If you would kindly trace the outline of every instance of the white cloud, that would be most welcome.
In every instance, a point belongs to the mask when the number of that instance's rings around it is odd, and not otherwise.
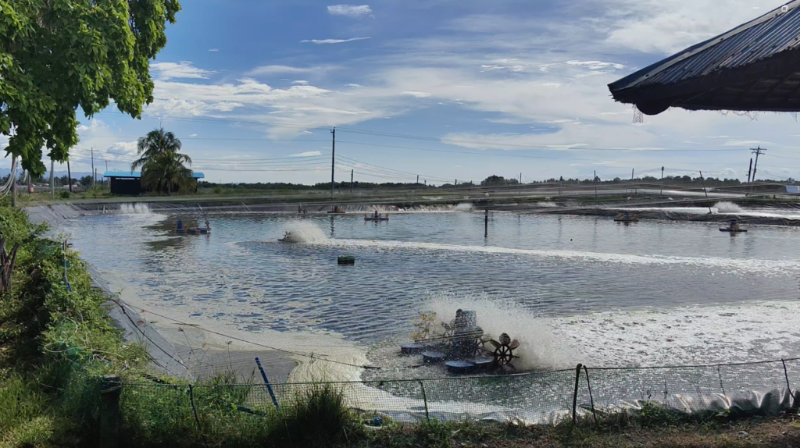
[[[368,5],[358,5],[338,4],[336,5],[329,5],[327,8],[329,14],[336,16],[344,16],[354,18],[358,18],[368,16],[372,14],[372,8]]]
[[[566,62],[569,65],[584,67],[586,67],[592,70],[602,70],[610,68],[617,70],[620,70],[624,68],[624,65],[616,63],[611,62],[595,61],[585,61],[571,60]]]
[[[214,73],[213,71],[201,69],[193,66],[192,62],[186,61],[182,61],[178,63],[170,62],[155,62],[150,64],[151,72],[157,80],[182,79],[208,79],[210,75]]]
[[[319,151],[306,151],[308,152],[304,152],[290,155],[290,157],[314,157],[321,156],[323,152]]]
[[[299,41],[302,43],[311,43],[319,45],[332,44],[336,44],[352,42],[357,41],[370,39],[372,37],[353,37],[355,38],[341,39],[307,39]]]
[[[132,159],[136,156],[137,152],[137,141],[130,141],[126,142],[122,141],[119,141],[114,143],[105,149],[105,153],[114,156],[119,159],[126,160]]]
[[[744,0],[726,1],[724,5],[714,0],[697,0],[689,2],[682,0],[612,0],[606,5],[607,22],[603,22],[603,26],[607,26],[607,44],[639,51],[659,53],[672,53],[722,33],[767,11],[783,4],[784,0],[769,0],[754,8],[753,2]]]
[[[406,91],[401,93],[404,95],[409,96],[411,96],[417,98],[427,98],[433,95],[427,92],[415,91]]]
[[[207,52],[213,52],[215,53],[221,51],[217,48],[211,48],[207,50],[209,51]]]
[[[273,75],[280,74],[301,74],[308,73],[314,70],[313,68],[305,67],[297,67],[282,65],[268,65],[255,68],[245,73],[248,76]]]

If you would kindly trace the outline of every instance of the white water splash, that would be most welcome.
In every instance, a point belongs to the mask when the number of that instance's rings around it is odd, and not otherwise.
[[[732,202],[726,201],[716,202],[712,208],[716,213],[721,213],[725,214],[730,213],[742,213],[746,211],[740,207],[736,204]]]
[[[323,244],[329,242],[329,238],[325,234],[318,226],[311,222],[303,221],[290,221],[283,226],[283,231],[291,236],[290,241],[293,242],[311,244]]]
[[[532,312],[510,302],[505,303],[487,298],[458,298],[448,295],[441,295],[432,299],[426,308],[435,312],[438,318],[448,322],[454,318],[457,309],[472,310],[476,312],[477,323],[483,330],[485,334],[497,340],[501,333],[506,333],[513,339],[520,341],[520,346],[514,353],[520,357],[513,363],[519,370],[548,369],[555,369],[569,367],[572,361],[578,357],[574,349],[554,336],[549,320],[536,317]]]
[[[464,212],[469,212],[473,210],[473,205],[474,204],[470,203],[463,202],[458,204],[454,207],[454,210]]]
[[[125,214],[150,214],[152,213],[148,205],[144,203],[124,203],[120,205],[120,213]]]

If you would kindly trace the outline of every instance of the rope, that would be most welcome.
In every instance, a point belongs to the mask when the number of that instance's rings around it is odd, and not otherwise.
[[[119,301],[114,299],[109,299],[114,303],[120,308],[122,312],[125,316],[138,331],[149,341],[166,355],[175,361],[188,370],[188,367],[179,359],[174,356],[169,352],[158,344],[143,331],[131,317],[127,312],[124,305]],[[154,363],[158,364],[157,361],[153,360]],[[166,366],[159,366],[166,369]]]
[[[142,312],[151,314],[168,320],[181,325],[190,326],[206,332],[218,335],[223,337],[280,352],[308,358],[314,360],[318,360],[352,367],[376,370],[381,368],[376,366],[349,363],[344,361],[333,360],[324,358],[320,358],[318,354],[299,352],[280,348],[248,340],[213,330],[194,324],[187,323],[144,308],[139,308]]]

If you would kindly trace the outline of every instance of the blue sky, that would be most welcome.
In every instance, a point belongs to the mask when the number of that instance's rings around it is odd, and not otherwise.
[[[168,43],[150,67],[155,83],[155,100],[137,121],[111,108],[80,124],[80,141],[71,158],[73,171],[88,171],[92,147],[98,171],[127,169],[135,157],[136,139],[160,125],[179,136],[196,169],[212,181],[316,183],[330,180],[331,127],[336,126],[337,180],[349,179],[353,169],[355,180],[377,182],[413,182],[418,174],[432,184],[466,180],[479,181],[493,174],[530,181],[560,176],[590,178],[594,170],[603,179],[649,174],[694,175],[746,178],[751,146],[761,145],[769,150],[759,161],[759,178],[798,178],[800,125],[795,114],[695,112],[673,109],[635,124],[632,106],[613,102],[605,85],[657,60],[780,6],[784,1],[638,0],[483,1],[387,0],[347,4],[309,0],[185,0],[176,24],[168,27]]]

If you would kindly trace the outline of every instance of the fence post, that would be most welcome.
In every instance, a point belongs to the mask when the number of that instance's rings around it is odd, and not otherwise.
[[[428,406],[425,388],[423,383],[421,380],[417,380],[421,388],[423,398],[425,413],[426,421],[430,422]]]
[[[265,371],[262,366],[259,357],[255,357],[255,361],[266,385],[268,391],[270,395],[276,410],[280,410],[278,401],[274,393]]]
[[[781,361],[783,365],[783,368],[786,382],[787,386],[787,390],[791,398],[790,399],[792,400],[791,405],[793,408],[795,404],[794,401],[794,396],[792,393],[788,375],[788,373],[785,360],[782,357]]]
[[[579,383],[579,381],[582,365],[581,363],[578,363],[576,367],[576,373],[574,391],[573,395],[572,410],[572,420],[573,424],[576,423],[576,416],[577,398]]]
[[[100,429],[99,446],[104,447],[114,447],[118,446],[121,418],[119,405],[122,389],[122,383],[120,377],[116,375],[106,375],[101,378],[100,386],[101,404],[101,410],[99,420]]]
[[[590,403],[594,421],[595,424],[599,423],[597,421],[597,419],[596,412],[593,400],[593,396],[587,367],[584,364],[583,368],[584,372],[586,375],[587,382],[587,386],[590,398]]]

